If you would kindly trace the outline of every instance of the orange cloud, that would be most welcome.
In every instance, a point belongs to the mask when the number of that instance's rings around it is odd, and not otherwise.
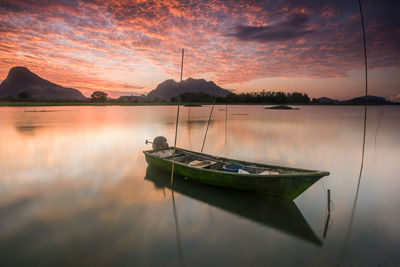
[[[23,65],[62,85],[80,88],[106,89],[120,91],[134,90],[139,93],[154,89],[157,84],[165,79],[179,77],[180,49],[186,48],[184,76],[211,79],[220,84],[238,84],[257,79],[272,77],[311,78],[346,77],[349,71],[363,69],[362,42],[357,5],[352,9],[336,3],[313,6],[291,0],[283,4],[263,2],[210,0],[205,2],[185,2],[176,0],[144,1],[117,0],[113,1],[31,1],[17,0],[6,4],[0,4],[0,79],[4,77],[12,66]],[[393,15],[389,4],[380,11],[371,4],[365,8],[369,15],[367,35],[370,68],[391,67],[399,68],[400,59],[400,41],[393,36],[400,36],[399,19]],[[264,33],[263,38],[246,38],[245,31],[240,39],[234,37],[239,26],[248,31],[257,30]],[[302,14],[301,26],[308,32],[305,36],[294,22],[288,31],[287,25],[296,14]],[[294,35],[283,39],[266,38],[268,32],[277,36]],[[390,12],[382,22],[381,12]]]
[[[397,101],[395,100],[400,100],[400,93],[394,96],[392,96],[388,99],[392,100]]]

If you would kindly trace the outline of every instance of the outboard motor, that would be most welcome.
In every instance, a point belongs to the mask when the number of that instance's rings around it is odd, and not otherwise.
[[[165,150],[169,148],[169,146],[167,142],[167,139],[163,136],[158,136],[154,138],[153,142],[148,142],[150,141],[146,140],[145,144],[151,143],[154,151]]]

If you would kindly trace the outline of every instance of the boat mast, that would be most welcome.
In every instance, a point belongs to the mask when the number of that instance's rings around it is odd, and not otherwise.
[[[174,143],[172,160],[171,177],[171,186],[173,183],[174,168],[175,162],[175,156],[176,150],[177,136],[179,117],[180,105],[181,99],[180,94],[178,94],[178,103],[176,121],[176,125]],[[183,68],[184,53],[184,49],[182,49],[182,53],[181,68],[180,82],[180,86],[182,86]]]

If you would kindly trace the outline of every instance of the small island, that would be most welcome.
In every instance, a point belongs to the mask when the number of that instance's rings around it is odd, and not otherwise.
[[[266,107],[263,109],[270,109],[285,110],[299,110],[299,108],[295,108],[285,105],[278,105],[276,106]]]

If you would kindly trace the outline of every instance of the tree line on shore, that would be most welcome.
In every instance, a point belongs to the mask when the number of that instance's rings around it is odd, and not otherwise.
[[[11,102],[34,102],[61,103],[76,103],[89,104],[93,103],[102,104],[123,104],[127,105],[132,104],[175,104],[179,102],[183,104],[188,104],[192,103],[199,104],[215,103],[226,104],[295,104],[350,105],[359,105],[363,104],[376,105],[398,105],[398,103],[388,101],[384,98],[374,96],[360,97],[344,101],[340,101],[328,98],[310,99],[307,94],[296,92],[291,93],[266,91],[242,93],[235,94],[231,93],[225,96],[212,96],[203,92],[186,92],[176,96],[172,97],[168,100],[159,97],[139,96],[122,96],[118,98],[109,98],[107,93],[100,91],[94,91],[89,99],[82,100],[66,99],[32,98],[29,92],[20,92],[17,97],[0,99],[0,101]]]
[[[170,101],[173,102],[179,102],[179,96],[182,103],[214,103],[212,102],[221,103],[233,103],[246,104],[244,103],[253,104],[263,103],[280,104],[307,104],[311,102],[311,101],[307,94],[303,93],[295,92],[291,93],[279,92],[260,91],[262,92],[254,92],[234,94],[229,94],[225,96],[219,96],[215,97],[205,93],[201,92],[187,92],[171,98]]]
[[[260,92],[254,92],[234,94],[234,93],[223,96],[212,96],[203,92],[187,92],[180,94],[180,100],[183,103],[214,103],[212,102],[221,103],[253,103],[255,104],[260,103],[283,104],[307,104],[311,102],[307,94],[295,92],[291,93],[262,91]],[[118,98],[109,98],[107,93],[100,91],[96,91],[92,93],[91,97],[86,100],[82,101],[63,99],[36,99],[32,98],[29,92],[23,92],[19,94],[17,98],[3,99],[7,101],[14,101],[33,102],[37,101],[56,102],[83,102],[106,103],[169,103],[167,102],[177,103],[179,100],[178,96],[171,97],[169,101],[165,99],[154,97],[150,98],[146,96],[122,96]]]

